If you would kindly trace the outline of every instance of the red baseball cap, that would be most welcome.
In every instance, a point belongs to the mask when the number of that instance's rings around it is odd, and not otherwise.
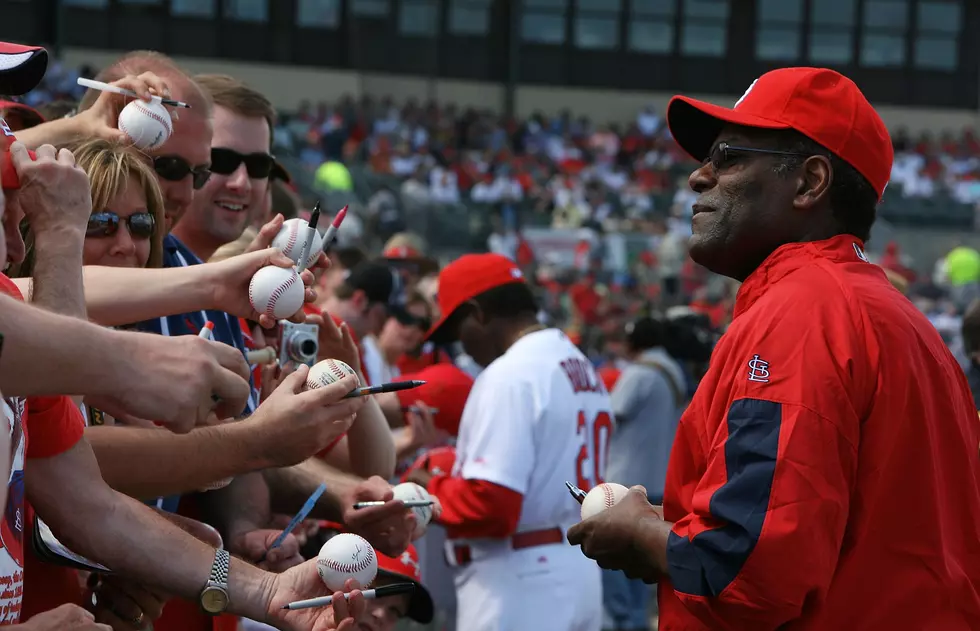
[[[452,363],[440,363],[426,367],[415,373],[398,376],[397,381],[418,380],[426,381],[424,385],[408,390],[397,391],[396,394],[402,407],[410,407],[420,400],[429,407],[438,410],[434,415],[435,426],[457,437],[460,422],[464,407],[474,382],[472,377]]]
[[[48,55],[44,48],[35,46],[26,46],[4,42],[0,42],[0,93],[15,96],[25,94],[35,88],[40,82],[43,77],[47,67]]]
[[[837,72],[829,69],[805,67],[775,69],[756,79],[731,109],[683,96],[674,96],[668,104],[666,118],[670,131],[679,146],[699,162],[705,160],[722,128],[727,124],[766,129],[793,129],[819,144],[852,166],[868,180],[881,199],[890,177],[894,155],[891,140],[885,124],[854,82]]]
[[[411,593],[407,615],[410,619],[423,624],[431,622],[434,616],[434,606],[431,596],[421,582],[421,569],[418,554],[414,545],[409,545],[409,547],[397,557],[389,557],[375,550],[378,562],[379,577],[385,577],[402,581],[406,579],[415,584],[415,590]]]
[[[523,274],[517,265],[507,257],[497,254],[488,253],[484,254],[467,254],[457,259],[442,269],[439,275],[437,300],[441,316],[426,335],[426,339],[442,338],[446,332],[440,330],[457,309],[465,303],[491,289],[508,284],[526,282]]]

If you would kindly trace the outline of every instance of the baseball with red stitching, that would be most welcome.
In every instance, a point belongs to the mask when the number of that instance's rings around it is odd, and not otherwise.
[[[355,375],[355,371],[347,364],[341,360],[333,359],[326,359],[312,366],[307,376],[306,385],[307,389],[315,389],[329,385],[336,382],[349,375]]]
[[[322,546],[317,559],[317,571],[325,585],[332,591],[343,590],[345,582],[350,579],[356,580],[363,589],[369,587],[375,579],[378,571],[378,562],[374,549],[368,541],[358,535],[349,533],[341,533],[331,538]]]
[[[583,501],[581,507],[581,516],[582,520],[588,519],[613,506],[623,499],[627,494],[629,489],[621,484],[613,483],[602,483],[590,490]]]
[[[295,218],[284,222],[279,232],[273,240],[271,245],[281,251],[295,263],[298,264],[304,247],[309,225],[305,219]],[[318,230],[314,236],[314,241],[311,247],[307,265],[312,265],[323,248],[323,236]]]
[[[149,101],[135,100],[126,105],[121,111],[117,122],[118,128],[126,134],[137,148],[147,150],[158,148],[168,140],[173,131],[171,116],[165,106],[156,100]]]
[[[253,276],[249,285],[249,301],[257,313],[269,315],[277,320],[287,318],[300,311],[304,303],[305,297],[305,286],[294,268],[283,268],[275,266],[267,266],[257,271]]]
[[[427,501],[432,499],[426,489],[416,483],[410,482],[404,482],[393,487],[394,499],[403,501],[412,500],[416,500]],[[432,517],[433,511],[432,506],[424,506],[420,507],[414,507],[411,509],[416,519],[416,527],[413,533],[413,538],[416,539],[423,535]]]

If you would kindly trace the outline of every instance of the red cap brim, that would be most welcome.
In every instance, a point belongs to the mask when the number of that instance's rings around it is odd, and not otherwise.
[[[674,96],[668,104],[666,114],[668,127],[677,144],[695,160],[702,162],[707,158],[715,141],[726,124],[731,124],[748,127],[768,129],[790,129],[786,124],[683,96]]]
[[[0,93],[10,95],[21,95],[31,91],[39,84],[45,73],[48,61],[47,51],[43,47],[26,46],[4,42],[0,42]]]

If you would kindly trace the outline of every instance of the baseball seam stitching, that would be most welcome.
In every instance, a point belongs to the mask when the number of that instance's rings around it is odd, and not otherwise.
[[[294,284],[295,280],[299,276],[292,275],[284,282],[279,285],[272,293],[265,313],[271,317],[274,317],[274,312],[275,306],[278,300],[286,290]]]
[[[137,108],[144,114],[158,121],[167,130],[168,136],[172,134],[172,127],[162,116],[151,110],[141,101],[137,101]]]
[[[612,507],[614,504],[614,495],[611,488],[608,486],[604,486],[603,488],[604,502],[607,509]]]
[[[292,249],[296,242],[299,229],[298,225],[294,224],[291,228],[287,236],[286,252],[292,253]]]
[[[358,572],[368,568],[374,555],[373,550],[370,550],[368,555],[358,563],[354,564],[348,564],[340,563],[332,559],[321,559],[329,568],[335,571],[349,573]]]

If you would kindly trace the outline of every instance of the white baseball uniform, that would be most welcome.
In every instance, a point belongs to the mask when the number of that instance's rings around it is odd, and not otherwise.
[[[513,550],[511,540],[489,539],[458,540],[447,543],[449,551],[461,544],[469,545],[472,561],[458,568],[455,577],[458,604],[457,628],[469,631],[596,631],[600,630],[602,598],[599,567],[563,538],[568,528],[579,521],[579,506],[563,486],[566,479],[587,490],[601,481],[612,422],[611,400],[590,362],[560,330],[547,329],[525,335],[477,377],[461,419],[454,476],[488,481],[520,493],[524,497],[517,533],[560,528],[563,536],[561,542]]]

